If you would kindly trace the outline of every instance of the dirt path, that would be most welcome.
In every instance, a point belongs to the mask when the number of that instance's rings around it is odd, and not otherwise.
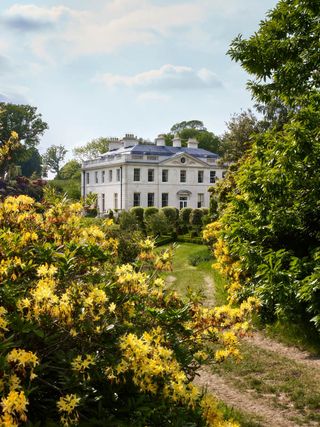
[[[239,410],[243,413],[249,415],[251,419],[254,419],[257,425],[269,427],[278,427],[319,426],[319,422],[305,417],[303,413],[295,409],[293,404],[284,393],[277,394],[278,404],[283,400],[286,405],[278,406],[275,404],[276,394],[267,394],[257,395],[253,389],[240,390],[236,387],[237,383],[237,378],[235,377],[231,380],[223,375],[214,373],[208,368],[199,371],[199,375],[195,380],[196,384],[214,395],[228,406]],[[257,347],[263,350],[274,353],[276,358],[279,355],[285,358],[296,363],[302,367],[308,369],[312,374],[313,378],[318,379],[320,385],[320,357],[315,357],[305,351],[301,351],[297,348],[291,347],[266,337],[260,332],[255,332],[244,338],[244,342],[255,348]],[[214,301],[214,283],[212,277],[206,276],[204,279],[204,288],[205,294],[208,298],[207,305],[213,305]]]
[[[200,376],[196,378],[195,383],[209,392],[228,405],[233,407],[254,417],[261,426],[276,427],[297,427],[297,422],[291,421],[295,416],[298,420],[302,415],[292,409],[288,410],[277,410],[271,406],[271,399],[265,396],[261,399],[251,395],[250,392],[241,392],[220,376],[211,373],[206,370],[201,370],[199,373]],[[315,426],[318,424],[312,424]]]
[[[302,351],[295,347],[290,347],[283,344],[279,342],[273,340],[256,331],[255,331],[249,336],[243,339],[251,344],[266,350],[274,352],[283,356],[299,364],[303,364],[305,366],[309,368],[314,369],[314,372],[320,375],[320,356],[314,356],[309,353],[305,351]]]

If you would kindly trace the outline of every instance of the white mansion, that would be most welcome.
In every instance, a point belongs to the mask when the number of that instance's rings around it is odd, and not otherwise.
[[[165,146],[165,138],[161,135],[155,140],[155,144],[139,144],[138,140],[131,134],[127,134],[122,140],[114,139],[110,140],[108,152],[93,160],[85,161],[82,166],[82,197],[94,192],[98,197],[98,209],[101,214],[109,209],[118,210],[127,210],[134,206],[146,207],[150,206],[161,207],[170,206],[178,208],[189,207],[193,208],[209,206],[209,198],[208,187],[218,179],[223,177],[224,168],[218,164],[218,155],[203,149],[198,149],[198,141],[190,139],[187,147],[181,147],[181,141],[176,136],[173,141],[173,146]]]

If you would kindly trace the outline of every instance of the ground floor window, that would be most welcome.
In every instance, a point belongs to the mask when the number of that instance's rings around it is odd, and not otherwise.
[[[187,207],[188,197],[186,196],[180,196],[180,209],[185,208]]]
[[[154,193],[148,193],[148,207],[150,207],[154,206]]]
[[[118,193],[114,193],[114,209],[118,209]]]
[[[103,192],[101,196],[102,200],[102,212],[105,212],[105,195]]]
[[[162,193],[162,204],[161,202],[162,207],[164,207],[168,206],[168,193]]]
[[[133,202],[133,206],[140,206],[140,193],[134,193]]]
[[[204,194],[202,193],[198,193],[198,198],[197,207],[200,208],[204,206]]]

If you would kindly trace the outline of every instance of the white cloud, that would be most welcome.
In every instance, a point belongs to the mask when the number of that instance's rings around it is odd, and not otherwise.
[[[29,36],[33,38],[31,46],[36,46],[33,53],[42,57],[44,50],[57,57],[82,55],[113,52],[122,47],[137,44],[149,45],[158,42],[161,38],[168,37],[176,30],[183,30],[188,31],[193,24],[201,22],[205,16],[205,9],[195,2],[191,2],[187,0],[183,3],[178,4],[160,5],[154,4],[153,0],[114,0],[98,8],[90,7],[86,9],[72,9],[64,6],[46,7],[41,7],[31,4],[27,5],[17,4],[12,6],[6,10],[2,18],[9,27],[23,31],[29,31]],[[44,48],[39,49],[39,37]]]
[[[221,83],[213,72],[205,68],[198,70],[185,66],[178,66],[167,64],[159,68],[132,75],[133,76],[112,74],[108,73],[97,76],[94,80],[105,84],[107,88],[124,87],[142,89],[158,90],[179,89],[199,89],[212,88],[221,86]]]

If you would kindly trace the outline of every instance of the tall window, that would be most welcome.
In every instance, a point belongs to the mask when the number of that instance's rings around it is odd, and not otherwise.
[[[102,200],[102,212],[105,212],[105,195],[103,192],[101,196]]]
[[[133,204],[135,206],[140,206],[140,193],[134,193]]]
[[[180,181],[181,183],[185,183],[186,181],[186,170],[180,170]]]
[[[116,169],[116,179],[119,183],[120,179],[120,169]]]
[[[134,174],[133,181],[140,181],[140,169],[138,168],[134,168]]]
[[[180,196],[180,209],[187,207],[187,200],[188,200],[187,196]]]
[[[89,184],[90,182],[90,175],[88,171],[86,174],[86,183]]]
[[[210,183],[215,183],[216,175],[216,171],[210,171]]]
[[[204,171],[199,170],[198,173],[198,183],[203,183],[204,179]]]
[[[198,193],[198,198],[197,207],[200,208],[204,206],[204,194],[202,193]]]
[[[164,207],[168,206],[168,193],[162,193],[162,200],[161,204],[163,208]]]
[[[163,169],[162,172],[162,182],[168,182],[168,169]]]
[[[148,169],[148,182],[153,182],[154,180],[154,169]]]
[[[114,193],[114,209],[118,209],[118,193]]]
[[[112,170],[109,170],[109,182],[112,182]]]
[[[96,171],[95,174],[95,183],[97,184],[99,182],[98,179],[98,171]]]
[[[148,193],[148,207],[150,207],[154,206],[154,193]]]
[[[101,173],[101,182],[104,183],[105,181],[105,173],[104,169]]]

